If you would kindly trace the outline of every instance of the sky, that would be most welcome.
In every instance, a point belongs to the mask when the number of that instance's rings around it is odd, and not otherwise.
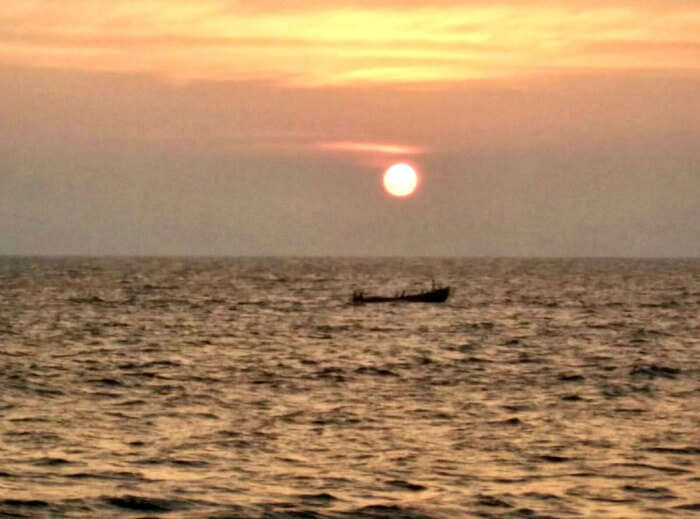
[[[0,254],[160,255],[601,256],[700,256],[700,3],[696,0],[495,0],[301,0],[244,2],[225,0],[4,0],[0,5]],[[399,161],[414,165],[421,179],[414,195],[392,198],[382,187],[383,170]]]

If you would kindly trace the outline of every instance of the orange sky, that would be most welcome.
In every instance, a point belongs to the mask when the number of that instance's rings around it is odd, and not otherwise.
[[[0,254],[177,254],[655,256],[700,255],[700,4],[699,0],[325,0],[131,0],[3,0],[0,11]],[[419,169],[421,183],[415,194],[400,201],[388,199],[380,183],[385,167],[404,160]]]
[[[217,0],[155,0],[98,2],[93,0],[5,0],[0,6],[0,62],[22,66],[55,67],[105,71],[134,71],[152,73],[175,80],[269,80],[297,86],[323,85],[446,82],[477,78],[506,77],[597,69],[614,70],[700,69],[700,2],[632,0],[547,2],[539,0],[497,1],[448,1],[422,2],[408,0],[369,2],[330,1],[262,2],[240,2]]]

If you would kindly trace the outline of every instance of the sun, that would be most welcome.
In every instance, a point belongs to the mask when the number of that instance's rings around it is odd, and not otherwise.
[[[418,182],[418,177],[414,168],[406,163],[396,163],[388,168],[385,172],[383,178],[383,185],[387,192],[392,195],[398,197],[405,197],[412,194],[416,189]]]

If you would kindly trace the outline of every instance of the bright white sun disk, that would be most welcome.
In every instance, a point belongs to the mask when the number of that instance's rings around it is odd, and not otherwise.
[[[402,197],[408,196],[414,192],[417,186],[418,178],[415,169],[406,163],[397,163],[388,168],[384,174],[383,181],[384,186],[387,192],[393,196]]]

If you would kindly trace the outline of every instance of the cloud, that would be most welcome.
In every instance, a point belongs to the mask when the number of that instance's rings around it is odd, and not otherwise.
[[[316,147],[329,150],[345,152],[373,153],[395,155],[417,155],[425,153],[425,149],[421,147],[401,144],[397,144],[370,142],[344,141],[332,141],[330,142],[317,143]]]
[[[139,2],[117,1],[105,4],[85,0],[39,1],[30,2],[4,2],[0,8],[0,62],[23,66],[68,68],[100,71],[145,72],[179,80],[268,80],[290,86],[449,83],[479,78],[518,77],[560,70],[619,69],[700,69],[696,48],[700,43],[700,4],[683,0],[666,5],[655,0],[575,1],[563,5],[552,1],[530,0],[492,2],[443,0],[429,3],[407,0],[352,3],[346,0],[245,3],[219,0],[146,0]]]

